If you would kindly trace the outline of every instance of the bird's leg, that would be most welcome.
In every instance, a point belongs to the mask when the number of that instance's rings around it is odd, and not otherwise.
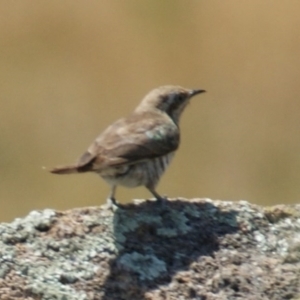
[[[106,209],[107,207],[107,209],[111,209],[112,209],[112,211],[114,206],[119,207],[119,204],[115,198],[116,186],[117,185],[113,185],[111,188],[110,194],[109,195],[107,199]]]
[[[161,196],[155,191],[154,187],[147,186],[147,188],[157,200],[158,203],[164,203],[166,202],[166,198],[165,198]]]

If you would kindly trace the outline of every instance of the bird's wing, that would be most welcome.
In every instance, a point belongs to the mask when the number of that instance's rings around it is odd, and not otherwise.
[[[104,131],[81,157],[77,163],[81,171],[96,170],[100,168],[133,163],[150,158],[160,157],[176,150],[179,144],[179,129],[172,121],[163,116],[158,116],[154,117],[150,115],[145,115],[140,116],[134,114],[126,119],[122,119],[113,124]]]

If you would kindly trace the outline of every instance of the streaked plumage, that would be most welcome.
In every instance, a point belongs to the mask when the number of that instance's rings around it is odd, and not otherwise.
[[[112,188],[109,199],[116,204],[114,196],[117,184],[129,187],[145,186],[158,200],[162,200],[155,188],[161,176],[169,164],[173,156],[179,145],[180,140],[179,119],[181,114],[191,97],[205,91],[203,90],[193,90],[187,89],[177,86],[164,86],[153,90],[148,94],[144,98],[136,109],[127,117],[119,120],[111,125],[101,134],[96,139],[84,154],[80,158],[76,164],[69,166],[53,168],[51,172],[57,174],[65,174],[85,172],[97,172],[103,179],[109,183]]]

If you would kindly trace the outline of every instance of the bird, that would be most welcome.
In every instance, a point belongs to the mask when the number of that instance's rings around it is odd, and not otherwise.
[[[115,197],[116,189],[119,185],[131,188],[142,186],[146,187],[155,198],[161,203],[167,200],[156,191],[156,187],[162,175],[170,163],[180,143],[180,130],[179,123],[181,115],[193,96],[206,92],[202,89],[190,89],[179,86],[171,85],[166,85],[154,89],[149,92],[131,114],[124,118],[118,120],[108,127],[100,134],[76,163],[65,166],[58,166],[49,171],[54,174],[66,174],[92,172],[96,173],[102,177],[110,186],[110,192],[107,198],[107,207],[120,206]]]

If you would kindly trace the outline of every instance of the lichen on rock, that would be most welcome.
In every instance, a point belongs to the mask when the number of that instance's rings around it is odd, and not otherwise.
[[[114,212],[98,207],[79,208],[63,212],[57,212],[53,210],[34,211],[24,218],[20,218],[9,224],[0,224],[0,300],[23,299],[99,300],[130,299],[152,300],[157,299],[204,299],[208,300],[227,299],[269,299],[276,300],[300,298],[300,205],[282,205],[271,208],[265,208],[242,201],[236,202],[205,199],[187,199],[179,198],[170,200],[163,205],[159,205],[154,201],[140,201],[126,205]]]

